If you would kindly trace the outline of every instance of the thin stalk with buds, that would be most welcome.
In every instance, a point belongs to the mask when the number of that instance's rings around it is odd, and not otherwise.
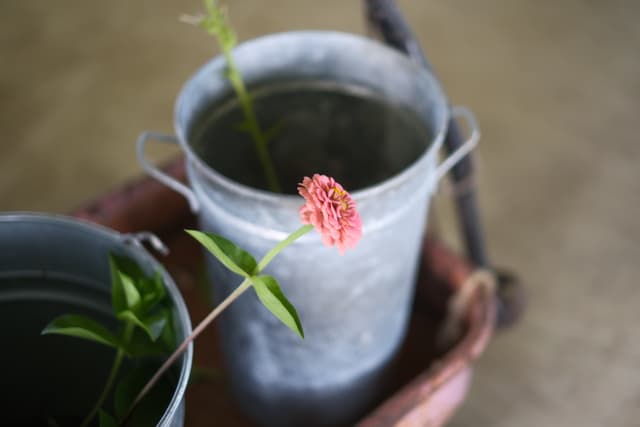
[[[264,132],[258,121],[253,104],[253,100],[246,87],[240,72],[231,53],[237,42],[237,37],[227,20],[226,11],[219,7],[216,0],[205,0],[207,16],[182,16],[181,20],[187,23],[197,25],[216,38],[225,58],[227,66],[225,75],[231,84],[239,101],[245,119],[239,128],[249,134],[254,141],[258,157],[263,169],[269,189],[274,192],[281,193],[282,188],[278,179],[268,147],[268,143],[272,136],[271,131]]]

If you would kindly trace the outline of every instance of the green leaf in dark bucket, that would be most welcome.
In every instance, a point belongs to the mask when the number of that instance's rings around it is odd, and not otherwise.
[[[108,261],[111,274],[111,299],[113,314],[118,321],[117,333],[111,331],[94,320],[80,315],[69,314],[57,318],[46,326],[42,334],[60,334],[82,338],[113,347],[117,349],[111,369],[102,392],[91,410],[82,421],[82,426],[87,427],[97,420],[101,427],[116,426],[117,422],[108,414],[102,410],[117,377],[125,357],[165,356],[174,349],[176,340],[172,313],[164,286],[164,277],[160,270],[149,276],[132,258],[110,253]],[[154,421],[158,420],[162,413],[156,413],[165,408],[170,399],[170,394],[162,401],[154,414]],[[156,424],[142,420],[132,425],[151,425]]]
[[[141,317],[137,316],[132,310],[125,310],[118,313],[117,318],[125,321],[129,321],[144,330],[152,341],[156,341],[161,334],[167,322],[166,313],[157,313],[152,315]]]
[[[171,311],[160,307],[162,301],[166,295],[162,274],[158,271],[151,277],[146,276],[143,270],[131,259],[111,254],[110,261],[112,284],[112,304],[114,313],[119,320],[132,323],[144,331],[154,343],[160,337],[171,323]],[[154,352],[158,349],[154,347]]]
[[[115,413],[119,420],[123,418],[129,409],[132,402],[143,387],[156,371],[158,367],[155,363],[149,362],[145,362],[131,370],[120,380],[115,389],[114,398],[114,403]],[[158,387],[154,387],[141,403],[137,407],[128,420],[127,425],[134,426],[149,426],[156,425],[172,396],[172,387],[165,374],[165,380],[160,383]]]
[[[109,414],[103,410],[99,410],[99,427],[117,427],[117,423],[115,419]]]
[[[156,342],[161,345],[165,347],[168,353],[176,347],[176,332],[174,328],[173,315],[172,310],[168,307],[162,307],[157,310],[161,312],[166,319],[165,325],[159,338]]]
[[[199,242],[230,270],[243,277],[248,277],[255,274],[257,263],[253,256],[230,241],[216,234],[202,232],[195,230],[184,230]]]
[[[298,334],[301,338],[304,338],[304,333],[296,310],[282,292],[276,279],[271,276],[264,275],[262,276],[256,276],[251,278],[255,292],[260,300],[267,309],[293,331]]]
[[[121,343],[110,331],[100,324],[92,319],[81,315],[75,315],[71,314],[61,316],[53,320],[44,328],[41,334],[57,334],[77,337],[100,343],[101,344],[115,348],[121,348]]]
[[[152,278],[143,278],[140,283],[142,298],[142,310],[147,311],[163,299],[166,293],[164,286],[163,276],[160,272],[156,272]]]
[[[170,345],[166,343],[162,336],[157,340],[155,342],[150,339],[149,335],[140,328],[136,328],[130,341],[124,346],[127,354],[134,358],[153,357],[162,356],[170,353],[175,348],[175,344]],[[172,342],[176,342],[173,335],[173,331],[171,331],[172,337],[171,336]],[[166,331],[169,328],[165,328]]]
[[[137,308],[141,301],[141,295],[134,282],[134,278],[144,277],[144,274],[139,269],[131,266],[131,260],[112,254],[110,254],[109,261],[111,270],[112,290],[112,305],[115,312],[118,313],[129,309],[133,309]]]

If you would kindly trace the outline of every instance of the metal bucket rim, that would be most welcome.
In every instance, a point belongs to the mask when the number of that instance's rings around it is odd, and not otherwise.
[[[436,124],[432,138],[424,152],[407,167],[398,173],[378,183],[350,192],[356,201],[376,198],[379,194],[392,190],[410,179],[428,158],[432,151],[439,150],[444,140],[450,115],[450,111],[446,96],[439,82],[433,74],[401,53],[385,45],[364,36],[346,32],[330,30],[296,30],[269,34],[245,41],[234,48],[234,53],[258,47],[262,44],[293,37],[304,37],[310,40],[331,37],[336,39],[349,40],[373,47],[381,51],[386,51],[385,55],[394,56],[397,61],[405,62],[406,67],[414,68],[416,75],[421,75],[425,79],[430,81],[430,85],[436,89],[434,97],[442,100],[443,113],[440,122]],[[217,55],[197,69],[183,85],[175,102],[174,115],[174,126],[179,144],[186,156],[187,164],[189,168],[193,167],[207,178],[215,182],[228,191],[274,205],[291,204],[299,204],[299,196],[294,194],[280,194],[242,184],[223,175],[205,163],[193,150],[187,141],[186,129],[180,124],[179,113],[188,87],[204,75],[224,66],[225,60],[222,55]],[[432,173],[435,178],[435,169]]]
[[[73,227],[100,234],[108,239],[125,244],[124,234],[118,232],[104,226],[81,219],[59,214],[23,211],[0,212],[0,223],[25,222],[60,225],[64,227]],[[193,347],[191,344],[181,357],[182,363],[178,380],[173,395],[157,425],[158,426],[169,426],[179,407],[184,401],[192,364],[193,352]],[[162,264],[151,255],[142,247],[130,246],[133,250],[137,251],[159,268],[163,276],[166,289],[172,300],[172,304],[179,317],[179,322],[183,325],[185,337],[191,333],[192,329],[190,317],[184,300],[177,286]]]

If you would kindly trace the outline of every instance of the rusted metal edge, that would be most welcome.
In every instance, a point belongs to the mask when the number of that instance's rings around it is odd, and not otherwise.
[[[462,339],[439,360],[416,377],[379,406],[356,426],[358,427],[421,426],[442,425],[450,416],[463,399],[469,384],[471,375],[471,364],[482,354],[493,334],[496,314],[496,297],[485,288],[478,288],[474,293],[467,315],[466,324],[467,329]],[[469,264],[458,257],[445,247],[432,241],[425,244],[424,262],[429,264],[429,268],[434,269],[434,275],[459,289],[472,271]]]

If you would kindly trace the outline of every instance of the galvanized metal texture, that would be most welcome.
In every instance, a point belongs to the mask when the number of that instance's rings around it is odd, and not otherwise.
[[[220,319],[221,333],[233,387],[246,411],[262,424],[275,426],[332,425],[353,421],[381,392],[388,366],[404,336],[411,304],[421,241],[426,222],[428,202],[435,185],[437,158],[449,117],[447,102],[435,79],[425,70],[402,55],[380,44],[358,36],[331,32],[299,32],[267,36],[240,45],[234,52],[236,62],[249,88],[282,82],[328,81],[335,85],[372,90],[390,104],[412,109],[431,139],[410,166],[386,180],[353,193],[363,220],[364,238],[356,249],[342,257],[322,245],[317,234],[305,236],[274,260],[265,272],[278,278],[283,289],[297,308],[308,334],[302,342],[264,309],[253,294],[245,295],[233,304]],[[201,229],[224,235],[259,258],[301,224],[297,213],[302,201],[296,196],[273,194],[234,182],[210,167],[194,148],[194,135],[205,113],[230,98],[232,88],[223,76],[225,61],[218,57],[203,67],[184,86],[177,100],[175,120],[176,132],[188,160],[187,169],[190,185],[201,206],[199,218]],[[219,301],[237,286],[238,278],[210,258],[208,265],[215,296]]]
[[[47,341],[48,337],[40,337],[39,333],[50,320],[71,310],[76,310],[113,322],[110,305],[110,278],[108,254],[114,252],[132,257],[149,274],[159,270],[162,274],[167,292],[172,301],[177,339],[183,340],[191,331],[190,319],[183,300],[174,282],[161,265],[142,247],[139,239],[150,240],[161,248],[156,238],[148,233],[137,235],[120,234],[97,225],[68,217],[31,213],[9,213],[0,215],[0,302],[5,310],[12,310],[14,305],[21,307],[24,314],[18,328],[2,343],[10,348],[12,339],[19,343],[32,342],[37,349],[39,340]],[[184,418],[184,395],[191,368],[192,347],[180,358],[179,373],[172,396],[157,425],[165,427],[182,427]],[[65,396],[62,390],[47,391],[46,379],[59,374],[46,373],[54,364],[50,361],[32,366],[33,372],[44,370],[40,378],[27,375],[23,378],[25,387],[30,388],[30,395],[37,401],[39,393],[53,393],[42,407],[55,407],[57,401],[65,407]],[[93,360],[91,371],[99,372],[108,371],[113,356],[107,352],[107,359]],[[80,379],[81,384],[97,384],[96,393],[99,393],[105,378]],[[77,353],[77,367],[84,366],[93,354]],[[24,403],[24,407],[36,412],[38,403]],[[90,396],[86,389],[80,394],[90,401],[98,396]],[[27,363],[34,355],[16,355]],[[61,374],[71,378],[78,375],[74,370]],[[68,344],[71,349],[78,340],[70,339]],[[3,365],[0,369],[13,369]],[[103,361],[103,366],[93,366]],[[34,414],[24,413],[28,417]],[[76,390],[83,390],[81,385]]]
[[[421,322],[415,322],[405,343],[398,365],[401,369],[394,374],[393,382],[401,381],[404,386],[384,396],[384,402],[360,420],[359,427],[442,426],[452,416],[468,389],[472,364],[483,351],[492,332],[494,307],[494,300],[479,292],[469,307],[466,328],[460,341],[441,353],[434,351],[435,329],[421,327]],[[197,245],[182,230],[193,226],[194,218],[189,214],[187,202],[172,191],[149,178],[142,178],[115,190],[78,210],[73,214],[127,232],[145,229],[160,233],[172,249],[168,265],[184,294],[194,319],[205,317],[208,308],[197,285],[201,262]],[[466,280],[471,271],[471,266],[436,240],[428,238],[423,243],[423,255],[421,259],[421,280],[417,289],[414,319],[421,319],[433,328],[444,314],[448,299]],[[226,380],[215,380],[194,384],[187,393],[188,426],[215,424],[248,427],[254,425],[242,415],[231,401]],[[223,379],[229,373],[220,365],[218,344],[213,330],[209,330],[207,337],[197,342],[195,350],[202,364],[213,369],[220,369]],[[164,169],[168,175],[185,182],[184,160],[180,158]],[[160,213],[156,206],[164,206]]]

